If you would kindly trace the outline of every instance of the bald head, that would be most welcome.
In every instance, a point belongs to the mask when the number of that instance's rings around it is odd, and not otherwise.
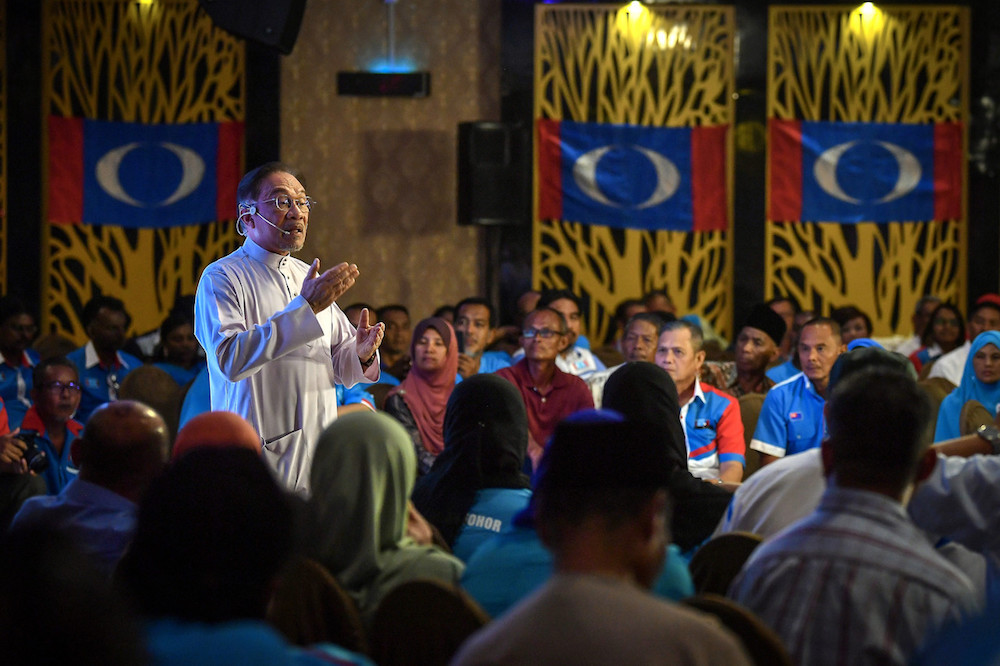
[[[178,433],[171,456],[172,460],[177,459],[191,450],[203,447],[242,447],[259,454],[261,447],[261,439],[250,423],[235,413],[226,411],[209,411],[193,417]]]
[[[88,420],[81,438],[72,443],[72,454],[80,469],[80,478],[105,487],[134,501],[138,499],[149,483],[163,468],[169,452],[169,434],[165,422],[155,410],[140,402],[123,400],[104,404],[96,409]]]

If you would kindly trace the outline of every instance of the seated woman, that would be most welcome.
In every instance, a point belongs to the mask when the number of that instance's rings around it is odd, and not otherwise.
[[[200,346],[193,333],[193,319],[186,313],[175,310],[169,314],[160,327],[160,344],[154,357],[154,365],[166,371],[181,387],[191,382],[206,364],[205,359],[199,356]]]
[[[653,363],[643,362],[630,362],[623,365],[611,375],[606,383],[603,398],[603,407],[617,411],[633,421],[645,423],[663,433],[669,440],[670,461],[672,465],[670,491],[675,503],[671,527],[672,540],[685,552],[692,550],[710,536],[729,505],[732,493],[727,487],[712,484],[694,477],[688,469],[686,444],[680,420],[680,407],[675,384],[667,372]]]
[[[410,350],[413,365],[404,380],[387,395],[384,407],[385,412],[399,421],[410,435],[418,458],[418,473],[422,475],[429,471],[436,457],[444,448],[443,425],[447,403],[455,384],[458,365],[458,350],[454,332],[450,324],[443,319],[433,317],[420,321],[413,331]]]
[[[957,388],[943,400],[940,406],[934,440],[936,442],[961,436],[961,409],[970,400],[977,400],[995,417],[1000,406],[1000,331],[985,331],[978,335],[971,345],[961,382]]]
[[[846,345],[853,340],[859,338],[871,338],[873,327],[870,317],[854,305],[847,305],[833,310],[830,315],[841,327],[842,344]]]
[[[923,367],[943,354],[951,351],[965,343],[966,335],[964,317],[957,307],[950,304],[941,304],[934,311],[921,337],[922,346],[908,357],[919,374]]]
[[[314,524],[313,535],[309,544],[310,556],[325,566],[356,603],[366,625],[370,627],[376,609],[386,594],[399,584],[414,579],[433,579],[457,585],[464,567],[459,560],[433,546],[420,546],[406,536],[409,498],[416,478],[416,458],[410,438],[400,424],[382,413],[357,412],[338,418],[321,435],[314,456],[311,474],[313,493],[310,502]]]
[[[448,402],[444,425],[445,447],[428,474],[418,480],[413,493],[413,503],[426,519],[436,526],[457,557],[465,562],[478,546],[489,537],[509,528],[514,515],[526,506],[530,497],[529,480],[522,470],[528,438],[527,416],[523,401],[513,384],[492,374],[476,374],[457,385]]]

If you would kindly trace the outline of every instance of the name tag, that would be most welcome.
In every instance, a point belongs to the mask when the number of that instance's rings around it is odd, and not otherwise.
[[[695,423],[695,429],[704,429],[711,428],[711,424],[709,419],[697,419]]]
[[[797,412],[790,412],[788,416],[788,418],[792,421],[798,421],[803,419],[803,414],[800,412],[795,411]]]

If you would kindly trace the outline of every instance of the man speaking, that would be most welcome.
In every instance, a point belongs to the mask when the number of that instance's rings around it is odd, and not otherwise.
[[[373,382],[379,378],[378,348],[384,335],[383,323],[370,323],[368,310],[363,310],[356,331],[334,301],[353,285],[359,272],[355,264],[342,263],[321,273],[318,258],[311,265],[289,256],[303,248],[313,203],[292,167],[272,161],[248,172],[238,185],[238,231],[247,238],[242,247],[209,265],[201,276],[196,295],[196,336],[206,352],[210,377],[212,410],[229,410],[245,417],[261,436],[263,457],[290,489],[307,494],[312,455],[320,433],[337,415],[336,382],[349,387],[359,382]]]

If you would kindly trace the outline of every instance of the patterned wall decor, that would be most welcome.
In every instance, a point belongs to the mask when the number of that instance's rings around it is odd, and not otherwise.
[[[307,179],[307,188],[320,202],[311,218],[308,239],[300,257],[307,261],[317,256],[325,267],[344,261],[356,262],[362,275],[342,298],[341,305],[363,300],[377,306],[398,302],[408,305],[414,323],[432,313],[437,306],[483,292],[480,229],[456,224],[457,125],[462,121],[500,120],[500,0],[407,0],[395,4],[396,55],[399,60],[431,73],[431,95],[420,98],[338,96],[337,71],[368,69],[386,58],[387,4],[375,0],[360,2],[309,0],[294,52],[281,60],[281,157],[300,167]]]
[[[967,9],[951,6],[866,6],[859,8],[779,6],[770,8],[768,56],[768,117],[782,119],[902,123],[966,122],[968,105],[968,55],[970,38]],[[909,333],[909,316],[922,293],[935,293],[947,301],[966,302],[965,218],[938,222],[901,221],[887,224],[777,223],[766,224],[766,295],[787,294],[822,313],[840,305],[855,304],[872,317],[876,334]]]
[[[119,0],[46,0],[43,10],[43,115],[148,123],[180,123],[240,120],[244,118],[244,48],[241,41],[214,27],[210,18],[199,8],[197,0],[158,0],[146,2]],[[232,249],[238,240],[232,219],[211,224],[163,229],[126,229],[112,226],[70,225],[43,225],[42,316],[43,331],[63,334],[81,343],[87,339],[78,316],[83,304],[97,292],[122,298],[133,316],[133,332],[145,332],[158,326],[179,294],[193,294],[203,266]]]
[[[535,118],[673,127],[733,124],[733,60],[734,16],[731,6],[644,6],[634,5],[539,5],[536,10],[535,57]],[[725,336],[732,333],[732,234],[728,232],[683,232],[619,230],[561,220],[535,219],[533,239],[534,286],[569,288],[590,302],[586,331],[596,342],[606,338],[614,308],[621,301],[653,289],[666,288],[681,312],[699,313]],[[732,180],[731,131],[727,153],[727,179]],[[731,221],[731,194],[728,203]]]

